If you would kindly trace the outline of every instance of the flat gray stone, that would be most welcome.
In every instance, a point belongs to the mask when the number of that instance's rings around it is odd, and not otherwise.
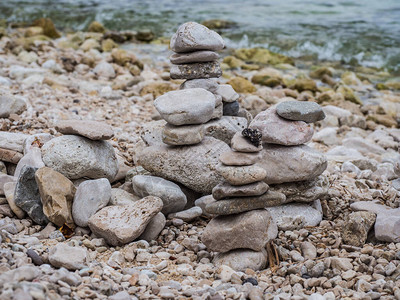
[[[265,210],[252,210],[252,211],[226,216],[219,216],[211,220],[205,228],[201,238],[202,241],[209,251],[220,252],[226,252],[234,249],[238,249],[242,248],[251,249],[255,251],[261,251],[269,241],[277,237],[278,229],[270,214]]]
[[[205,134],[205,130],[203,125],[191,125],[175,126],[170,124],[166,124],[162,132],[162,139],[165,144],[172,145],[179,145],[177,146],[185,145],[191,145],[200,143],[203,139]]]
[[[207,213],[211,214],[220,215],[226,215],[235,214],[256,209],[266,208],[267,207],[278,206],[286,203],[286,198],[284,194],[268,190],[266,193],[260,196],[253,196],[236,198],[232,198],[225,200],[221,200],[207,204],[205,209]]]
[[[266,174],[266,170],[261,167],[256,165],[246,166],[226,166],[221,164],[217,166],[217,171],[229,184],[237,186],[240,185],[244,185],[261,181],[265,178]]]
[[[222,265],[226,265],[236,271],[244,272],[249,269],[256,271],[265,269],[267,262],[267,253],[259,252],[247,249],[236,249],[223,253],[219,253],[215,256],[213,260],[213,264],[217,267]]]
[[[94,121],[88,120],[61,120],[56,123],[55,128],[60,133],[68,135],[78,135],[83,136],[92,140],[106,140],[110,139],[114,136],[114,132],[111,126],[103,122]]]
[[[98,211],[104,207],[109,203],[111,196],[111,186],[108,180],[104,178],[100,179],[94,180],[88,180],[81,183],[78,187],[75,194],[72,207],[72,213],[74,221],[78,226],[83,227],[87,227],[89,219],[92,216]]]
[[[220,200],[226,198],[244,197],[249,196],[259,196],[265,194],[268,190],[269,186],[264,182],[260,181],[260,182],[253,183],[245,185],[237,186],[233,186],[227,183],[221,183],[214,187],[212,191],[212,195],[216,200]]]
[[[288,146],[299,145],[304,144],[310,141],[314,132],[313,128],[308,124],[302,121],[291,121],[281,118],[276,112],[276,107],[273,106],[257,115],[250,124],[249,128],[261,130],[262,136],[262,141],[266,143],[283,145]]]
[[[121,206],[111,206],[105,207],[98,212],[89,219],[89,226],[92,232],[98,236],[103,237],[107,243],[114,246],[126,244],[136,239],[143,233],[151,219],[161,211],[163,204],[162,200],[157,197],[149,196],[135,202],[134,204]]]
[[[233,150],[240,152],[251,153],[259,152],[263,149],[263,145],[256,146],[252,144],[249,140],[244,137],[241,132],[236,132],[233,136],[230,143]]]
[[[172,37],[170,43],[171,50],[178,53],[185,52],[191,52],[201,50],[206,50],[217,51],[221,50],[225,47],[225,43],[220,35],[204,26],[195,22],[188,22],[179,26],[176,33]]]
[[[201,124],[210,120],[213,114],[215,106],[215,96],[206,90],[201,88],[195,88],[191,89],[188,89],[169,92],[159,97],[154,101],[154,105],[164,120],[173,125],[178,125]]]
[[[163,202],[163,206],[162,211],[165,215],[183,210],[187,202],[187,198],[178,185],[172,182],[167,180],[160,177],[143,175],[137,175],[132,178],[132,187],[134,191],[137,195],[142,197],[151,196],[155,196],[160,198]]]
[[[320,175],[327,168],[327,159],[323,154],[305,145],[302,145],[294,147],[290,147],[278,145],[264,144],[261,153],[262,159],[256,163],[267,171],[267,175],[264,181],[268,184],[275,184],[289,182],[293,182],[309,180],[313,179]]]
[[[28,166],[24,166],[22,169],[16,185],[14,197],[14,201],[17,206],[27,213],[32,220],[36,223],[40,225],[46,225],[49,221],[43,212],[43,208],[40,195],[38,186],[35,179],[35,174],[38,169]]]
[[[285,101],[278,104],[276,108],[276,113],[281,117],[290,120],[299,121],[303,121],[309,123],[313,123],[325,119],[325,114],[322,108],[319,104],[315,102],[299,101]]]
[[[199,207],[195,206],[191,208],[186,210],[175,213],[169,214],[168,217],[170,219],[177,218],[182,220],[186,222],[189,222],[198,217],[202,215],[202,209]]]
[[[23,98],[14,96],[2,95],[0,97],[0,118],[7,118],[12,114],[17,114],[17,115],[21,114],[27,109],[27,105],[25,100]]]
[[[58,268],[65,268],[72,271],[81,269],[86,267],[87,254],[87,250],[82,247],[73,247],[63,243],[59,243],[52,247],[49,252],[49,261],[52,266]]]
[[[218,52],[203,50],[205,51],[199,51],[184,53],[175,53],[170,56],[170,60],[172,64],[183,64],[190,63],[205,62],[209,62],[218,60],[219,56]]]
[[[165,145],[152,146],[144,149],[140,154],[138,158],[139,164],[152,173],[157,176],[180,183],[197,192],[207,194],[211,194],[212,188],[222,181],[222,177],[216,172],[216,168],[220,154],[229,150],[229,146],[223,142],[210,137],[205,137],[201,143],[191,146],[173,147]]]
[[[93,179],[102,178],[106,178],[112,181],[118,172],[118,161],[113,146],[109,143],[105,141],[94,141],[81,136],[69,135],[65,135],[53,139],[44,144],[42,148],[42,158],[45,165],[59,172],[70,179],[76,179],[84,177],[88,177]]]
[[[213,78],[217,78],[222,75],[222,71],[218,62],[206,62],[204,63],[195,63],[189,64],[173,65],[170,69],[170,77],[173,79],[192,79]]]
[[[224,165],[231,166],[249,166],[255,164],[260,158],[261,160],[261,156],[259,152],[255,153],[247,153],[235,151],[227,151],[229,152],[222,153],[219,159]]]
[[[215,79],[190,79],[192,80],[187,80],[183,83],[181,84],[180,89],[187,89],[198,88],[202,88],[212,93],[214,93],[218,90],[219,86]]]
[[[283,205],[265,208],[269,211],[272,217],[275,221],[279,229],[284,231],[289,230],[298,230],[304,227],[309,226],[318,226],[322,219],[322,213],[307,204],[299,203],[292,203]]]
[[[157,239],[161,232],[164,228],[166,223],[166,219],[163,213],[160,212],[154,216],[147,225],[145,230],[144,231],[138,238],[138,240],[145,240],[149,242],[153,240],[157,240]]]

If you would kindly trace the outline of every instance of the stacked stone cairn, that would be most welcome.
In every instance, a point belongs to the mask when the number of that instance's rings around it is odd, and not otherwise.
[[[236,269],[244,269],[248,267],[255,269],[261,269],[265,267],[267,261],[266,246],[278,235],[278,229],[289,230],[291,225],[285,218],[286,210],[290,210],[288,202],[302,202],[311,203],[327,194],[328,188],[327,179],[323,176],[318,176],[327,168],[326,160],[324,156],[304,144],[311,140],[313,133],[313,128],[310,123],[322,120],[325,116],[320,106],[312,102],[287,101],[271,107],[257,115],[250,124],[249,128],[235,134],[231,141],[231,150],[220,155],[217,170],[225,181],[215,186],[212,192],[213,199],[206,205],[205,209],[208,214],[215,216],[209,223],[203,232],[202,241],[210,251],[219,252],[213,262],[217,264],[227,264]],[[322,213],[308,206],[320,216],[314,224],[309,224],[303,220],[304,225],[318,225],[322,217]],[[247,264],[241,265],[240,260],[247,261]],[[291,219],[294,224],[300,220]]]
[[[224,42],[220,35],[204,26],[194,22],[189,22],[181,25],[171,39],[170,47],[175,53],[169,58],[173,64],[170,71],[170,78],[175,79],[186,79],[178,91],[171,91],[157,98],[154,104],[161,116],[167,123],[162,132],[162,138],[164,143],[175,146],[192,145],[200,143],[205,135],[204,124],[212,120],[221,118],[225,108],[225,114],[234,115],[238,113],[239,107],[237,100],[239,96],[230,85],[218,85],[214,78],[221,77],[222,73],[218,60],[219,55],[216,51],[222,50],[225,46]]]

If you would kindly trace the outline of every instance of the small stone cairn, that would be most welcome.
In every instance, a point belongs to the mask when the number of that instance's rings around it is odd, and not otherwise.
[[[171,91],[157,98],[153,103],[163,119],[167,122],[162,133],[163,142],[169,145],[178,146],[199,144],[204,138],[205,132],[204,124],[212,120],[219,119],[224,115],[237,115],[239,110],[238,95],[230,85],[219,85],[213,78],[221,77],[222,73],[218,60],[219,55],[216,51],[222,50],[226,45],[220,35],[204,26],[194,22],[189,22],[181,25],[171,39],[170,47],[175,53],[169,58],[173,64],[170,71],[171,79],[186,79],[178,91]]]
[[[285,209],[284,205],[290,202],[312,202],[327,193],[327,179],[320,175],[326,167],[326,162],[321,161],[314,169],[309,170],[304,166],[304,174],[299,174],[300,182],[284,182],[288,179],[283,178],[271,177],[267,169],[262,166],[261,162],[269,163],[265,154],[274,150],[281,152],[288,150],[292,152],[287,155],[288,160],[296,160],[296,151],[308,146],[303,145],[311,140],[313,133],[313,129],[310,123],[322,120],[325,116],[320,106],[312,102],[286,101],[270,108],[257,115],[248,128],[235,134],[231,141],[231,150],[220,155],[220,164],[217,169],[218,173],[224,178],[225,182],[218,184],[212,191],[213,200],[206,205],[205,209],[207,213],[215,216],[206,227],[202,236],[202,241],[210,251],[219,252],[214,261],[217,264],[227,264],[234,268],[240,268],[240,259],[246,257],[248,261],[252,261],[251,267],[255,269],[263,269],[266,264],[266,247],[278,234],[278,226],[283,224],[277,218],[277,214],[264,208],[282,208],[283,214]],[[289,165],[287,161],[282,164],[282,172],[286,172],[283,165]],[[271,185],[277,181],[282,184]]]

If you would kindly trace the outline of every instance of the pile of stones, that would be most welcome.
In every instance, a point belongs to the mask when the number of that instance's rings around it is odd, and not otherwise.
[[[265,246],[278,235],[278,224],[281,229],[285,221],[279,219],[277,211],[281,210],[281,219],[285,216],[285,204],[292,202],[314,202],[327,194],[328,190],[327,179],[323,176],[318,176],[326,169],[326,161],[320,159],[320,163],[310,170],[304,167],[298,175],[299,179],[289,182],[284,181],[274,185],[278,178],[269,176],[268,169],[263,167],[262,163],[273,163],[274,159],[265,160],[265,152],[274,151],[275,145],[282,145],[295,153],[298,149],[306,146],[301,144],[309,142],[313,134],[313,129],[309,123],[317,122],[325,117],[321,108],[318,104],[311,102],[287,101],[272,107],[256,116],[248,128],[235,134],[231,142],[231,150],[220,155],[220,164],[217,170],[225,181],[217,185],[212,192],[213,199],[205,207],[206,212],[216,217],[212,219],[205,229],[201,239],[209,250],[220,253],[216,257],[214,262],[218,264],[227,264],[233,267],[240,267],[240,257],[253,257],[254,264],[251,268],[260,269],[266,266]],[[296,157],[286,156],[287,161],[275,167],[285,170],[286,166],[295,165]],[[303,224],[317,226],[321,219],[317,219],[316,224]]]

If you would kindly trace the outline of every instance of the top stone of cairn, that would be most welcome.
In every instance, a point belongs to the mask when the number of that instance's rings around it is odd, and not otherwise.
[[[193,52],[191,51],[206,50],[217,51],[221,50],[225,47],[225,43],[220,35],[204,26],[195,22],[188,22],[183,24],[179,27],[177,31],[172,37],[170,42],[170,46],[173,51],[178,53]]]

